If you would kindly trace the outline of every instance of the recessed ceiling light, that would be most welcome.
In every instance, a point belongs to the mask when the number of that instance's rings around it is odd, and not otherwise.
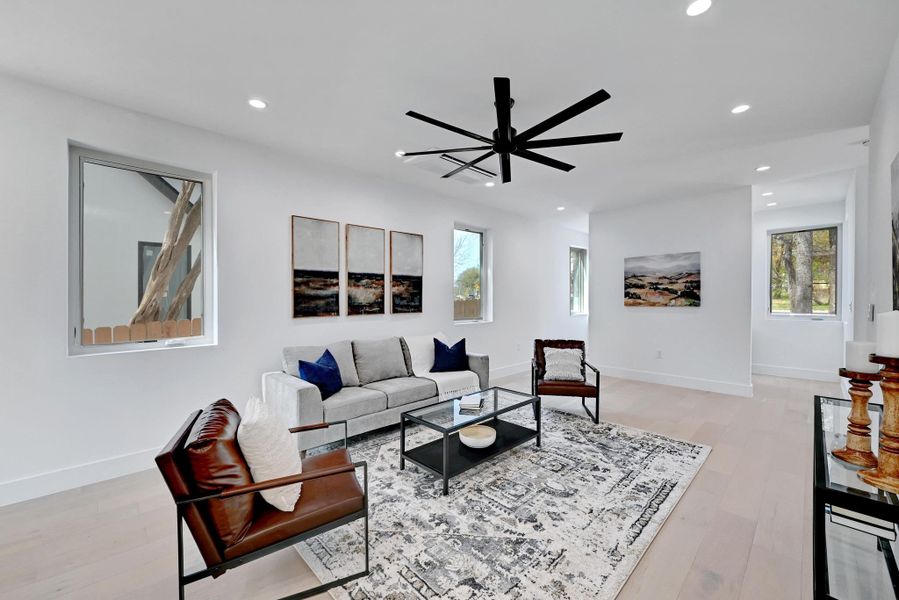
[[[405,152],[401,150],[399,150],[395,152],[395,156],[400,157],[401,157],[405,156]]]
[[[489,181],[485,183],[486,188],[487,187],[493,187],[495,186],[495,182],[491,181]]]
[[[709,10],[712,4],[712,0],[695,0],[687,7],[686,12],[688,16],[697,16],[702,14]]]
[[[563,206],[557,206],[556,209],[558,211],[563,211],[567,208]]]
[[[765,205],[768,207],[773,207],[777,205],[777,202],[769,202]]]
[[[249,105],[254,108],[260,110],[267,108],[268,104],[267,102],[259,98],[251,98],[247,101]]]
[[[751,108],[751,105],[747,104],[741,104],[736,106],[731,109],[732,114],[739,114],[743,113],[747,111]]]
[[[757,173],[758,172],[763,172],[767,171],[771,169],[771,165],[761,165],[756,168]]]
[[[763,198],[764,197],[768,197],[773,196],[774,193],[769,191],[761,194]]]

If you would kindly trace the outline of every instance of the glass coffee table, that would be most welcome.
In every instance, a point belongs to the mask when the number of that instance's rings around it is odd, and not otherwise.
[[[443,495],[448,495],[448,485],[449,479],[526,442],[536,439],[536,446],[540,447],[541,425],[539,397],[499,387],[493,387],[464,397],[479,396],[483,399],[482,409],[476,414],[468,414],[459,407],[461,397],[402,413],[400,424],[400,470],[404,469],[407,460],[443,479]],[[458,430],[477,424],[488,425],[496,431],[496,440],[491,446],[479,449],[471,448],[460,442]],[[410,449],[406,448],[406,436],[407,422],[416,423],[440,433],[441,438]],[[525,408],[535,421],[535,428],[530,428],[498,418],[504,414]]]
[[[899,570],[893,550],[897,541],[897,525],[899,521],[899,496],[873,487],[858,478],[859,468],[835,458],[830,451],[845,446],[847,425],[851,404],[848,400],[815,396],[814,420],[813,552],[814,600],[865,600],[873,598],[899,598]],[[873,451],[878,454],[877,438],[882,416],[882,407],[872,403],[868,405]]]

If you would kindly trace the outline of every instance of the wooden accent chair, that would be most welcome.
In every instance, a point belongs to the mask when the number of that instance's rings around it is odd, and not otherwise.
[[[183,600],[186,585],[210,576],[216,578],[231,569],[358,519],[364,519],[365,570],[283,598],[293,600],[309,597],[369,574],[368,511],[368,478],[366,461],[353,462],[346,448],[346,429],[343,448],[305,458],[301,474],[254,483],[237,442],[236,433],[241,417],[229,400],[219,400],[201,411],[194,411],[157,457],[156,462],[176,504],[177,522],[179,599]],[[293,512],[281,511],[265,502],[257,492],[303,481],[301,494]],[[182,524],[186,522],[207,567],[185,575]],[[291,428],[292,433],[321,429],[347,422],[342,421]],[[354,472],[357,468],[363,468],[363,490]]]
[[[539,396],[545,395],[581,397],[583,408],[594,423],[599,424],[600,382],[600,372],[582,357],[581,371],[584,376],[584,381],[547,381],[543,379],[546,365],[544,349],[548,348],[579,349],[585,358],[585,342],[580,340],[548,340],[536,339],[534,345],[534,356],[532,360],[532,394]],[[586,369],[590,369],[595,375],[595,385],[586,381]],[[586,397],[595,398],[595,405],[593,413],[587,406],[585,401]]]

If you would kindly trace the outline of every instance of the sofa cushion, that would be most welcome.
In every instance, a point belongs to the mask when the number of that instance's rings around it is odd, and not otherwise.
[[[437,389],[436,384],[433,380],[414,377],[401,377],[374,382],[366,385],[365,388],[381,391],[387,395],[387,407],[391,408],[437,396]]]
[[[197,493],[214,493],[234,487],[253,484],[250,470],[238,445],[237,433],[240,422],[239,413],[228,400],[222,399],[206,407],[197,419],[185,441],[184,450],[193,478]],[[242,537],[252,522],[255,494],[250,493],[223,500],[209,500],[208,505],[208,514],[223,544],[228,545]]]
[[[303,493],[292,512],[282,512],[263,504],[246,534],[238,541],[224,549],[224,556],[229,559],[238,557],[321,526],[364,509],[364,495],[356,476],[351,472],[308,480],[303,483]],[[352,464],[349,453],[343,448],[330,452],[309,457],[302,461],[303,472],[310,472]]]
[[[303,360],[299,360],[299,375],[301,379],[315,385],[320,391],[322,399],[326,399],[343,388],[342,379],[337,363],[329,350],[325,350],[324,354],[314,362]]]
[[[360,385],[354,361],[352,344],[348,341],[343,341],[321,346],[306,346],[284,347],[282,354],[282,371],[299,378],[298,367],[298,361],[303,360],[311,362],[316,361],[326,349],[330,351],[336,361],[341,374],[341,378],[343,386],[356,386]]]
[[[353,340],[352,345],[356,368],[360,385],[364,385],[381,380],[407,376],[408,372],[399,338],[393,337],[379,340]]]
[[[360,387],[346,387],[327,399],[323,401],[324,415],[324,421],[329,422],[348,420],[387,409],[387,398],[385,394],[377,390]]]
[[[468,370],[468,361],[466,349],[466,339],[463,338],[451,347],[435,337],[433,340],[434,348],[434,363],[430,372],[451,372]]]

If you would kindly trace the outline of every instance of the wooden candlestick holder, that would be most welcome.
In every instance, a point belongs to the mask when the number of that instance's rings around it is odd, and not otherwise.
[[[880,489],[899,494],[899,358],[880,356],[871,354],[870,361],[884,366],[880,373],[882,380],[880,384],[883,394],[884,405],[880,430],[878,466],[874,469],[859,472],[858,476],[862,481]]]
[[[871,420],[867,408],[868,402],[872,395],[870,389],[873,383],[882,379],[881,375],[877,373],[867,373],[852,371],[842,368],[838,371],[840,376],[849,379],[850,383],[849,393],[852,400],[851,409],[848,421],[846,446],[842,448],[833,450],[832,454],[837,458],[851,464],[870,469],[878,466],[878,459],[871,450],[871,437],[870,426]]]

